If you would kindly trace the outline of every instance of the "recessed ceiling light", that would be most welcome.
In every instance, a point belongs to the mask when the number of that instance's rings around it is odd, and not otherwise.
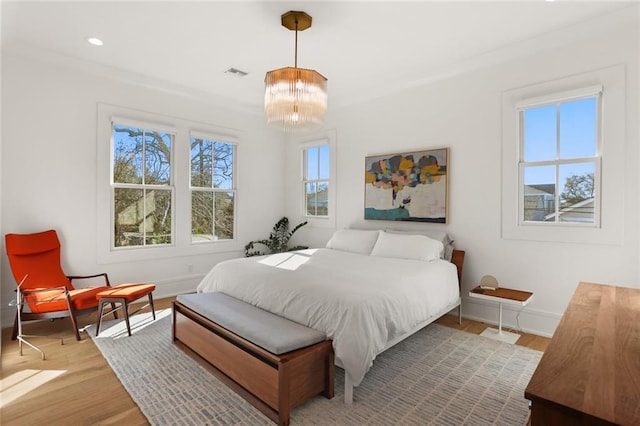
[[[90,37],[86,39],[88,43],[89,43],[96,46],[101,46],[104,44],[103,41],[95,37]]]

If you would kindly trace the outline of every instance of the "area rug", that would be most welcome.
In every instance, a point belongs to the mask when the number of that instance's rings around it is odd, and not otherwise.
[[[292,410],[291,425],[510,425],[525,425],[528,415],[528,403],[524,398],[524,390],[541,357],[543,352],[504,343],[436,324],[432,324],[377,357],[361,385],[354,390],[354,403],[346,406],[343,401],[344,371],[337,367],[335,397],[331,400],[319,396]],[[128,337],[123,320],[104,322],[99,338],[94,336],[95,329],[87,330],[119,379],[152,425],[272,425],[269,419],[230,390],[190,357],[171,342],[171,310],[157,311],[157,321],[152,321],[149,314],[143,313],[132,316],[132,336]]]

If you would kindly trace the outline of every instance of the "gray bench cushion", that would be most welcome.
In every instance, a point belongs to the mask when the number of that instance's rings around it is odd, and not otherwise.
[[[274,354],[282,354],[326,340],[326,333],[312,329],[269,312],[222,293],[202,293],[181,295],[177,296],[177,301],[208,319]]]

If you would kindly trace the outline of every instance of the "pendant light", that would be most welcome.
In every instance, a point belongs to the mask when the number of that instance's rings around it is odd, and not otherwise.
[[[265,79],[265,111],[268,123],[289,132],[296,131],[309,130],[320,127],[324,124],[324,116],[327,106],[327,94],[326,89],[327,79],[315,70],[298,68],[297,63],[298,31],[303,31],[311,27],[312,19],[306,12],[290,11],[281,16],[281,22],[284,27],[295,32],[295,58],[294,67],[286,67],[267,72]]]

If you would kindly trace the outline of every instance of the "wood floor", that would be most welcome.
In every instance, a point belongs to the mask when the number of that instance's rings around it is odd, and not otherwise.
[[[0,425],[97,425],[124,424],[131,426],[148,424],[146,419],[110,368],[93,342],[85,333],[81,333],[83,340],[79,342],[75,340],[68,319],[51,322],[31,323],[25,326],[26,333],[60,337],[64,338],[64,346],[57,340],[47,337],[30,339],[46,352],[46,360],[42,361],[39,353],[23,345],[23,356],[19,356],[18,343],[10,340],[10,329],[2,330],[1,372],[2,381],[0,387]],[[457,321],[457,316],[445,316],[436,323],[478,334],[486,328],[487,324],[465,319],[461,326]],[[529,334],[520,337],[517,344],[541,351],[546,349],[549,339]],[[169,308],[173,298],[156,300],[156,310]],[[95,315],[79,317],[80,327],[95,323]]]

